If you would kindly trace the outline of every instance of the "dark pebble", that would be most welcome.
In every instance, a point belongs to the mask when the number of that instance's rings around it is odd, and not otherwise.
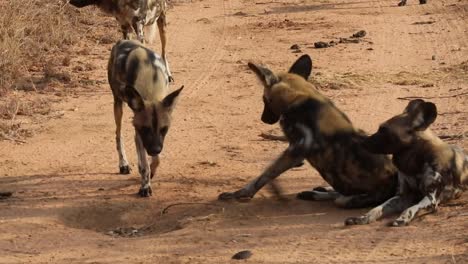
[[[232,256],[232,259],[240,260],[245,259],[247,259],[251,257],[252,256],[252,252],[248,250],[244,250],[246,251],[241,251]]]

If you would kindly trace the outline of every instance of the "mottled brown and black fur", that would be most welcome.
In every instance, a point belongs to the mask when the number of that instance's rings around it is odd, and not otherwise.
[[[264,67],[249,63],[249,66],[262,82],[264,86],[264,109],[261,120],[268,124],[275,124],[278,120],[289,142],[289,146],[272,165],[265,170],[262,175],[243,188],[233,193],[222,193],[219,198],[223,200],[249,198],[253,197],[258,190],[287,170],[301,163],[305,158],[333,188],[317,188],[313,190],[300,193],[298,197],[302,199],[319,200],[334,199],[337,204],[347,208],[364,207],[381,203],[394,195],[396,191],[397,181],[396,169],[387,155],[372,154],[361,146],[361,142],[367,137],[363,132],[355,128],[347,116],[335,106],[333,102],[316,90],[314,86],[307,81],[312,69],[312,61],[308,55],[304,55],[296,61],[287,73],[276,74]],[[273,185],[274,189],[279,190]]]
[[[399,171],[399,190],[397,195],[361,217],[351,217],[346,220],[346,224],[367,224],[385,216],[395,213],[403,212],[395,221],[391,222],[392,226],[408,225],[421,209],[436,210],[439,204],[459,197],[463,191],[468,188],[468,157],[461,148],[449,145],[436,136],[428,127],[434,122],[437,116],[437,107],[432,103],[418,99],[410,102],[403,113],[392,118],[382,124],[377,132],[364,141],[364,146],[375,153],[393,154],[393,161]]]
[[[167,5],[166,0],[70,0],[70,4],[80,8],[91,5],[97,6],[103,11],[114,16],[120,24],[122,33],[124,39],[130,39],[132,32],[136,33],[138,41],[145,44],[144,27],[149,27],[149,35],[146,39],[151,42],[155,34],[155,28],[157,24],[159,31],[162,49],[162,57],[165,64],[166,70],[170,80],[172,80],[172,75],[167,61],[166,50],[166,44],[167,40],[166,31],[166,15]]]
[[[121,126],[123,110],[123,102],[127,103],[134,113],[133,124],[135,131],[135,141],[138,159],[139,172],[142,178],[141,187],[139,191],[139,196],[150,196],[152,192],[150,181],[154,175],[159,164],[159,154],[162,150],[165,137],[171,124],[171,114],[177,99],[183,87],[169,94],[169,81],[162,58],[157,54],[145,47],[140,42],[128,40],[121,40],[113,47],[108,66],[108,79],[114,98],[114,113],[116,125],[116,143],[119,156],[119,168],[121,174],[129,174],[130,170],[121,138]],[[149,166],[146,154],[153,158]]]

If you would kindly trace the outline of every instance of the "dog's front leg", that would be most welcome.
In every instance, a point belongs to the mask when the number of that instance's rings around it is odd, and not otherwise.
[[[281,154],[279,158],[262,173],[259,177],[252,181],[243,188],[235,192],[229,192],[221,193],[218,198],[219,200],[242,199],[249,199],[253,197],[261,188],[287,170],[296,166],[300,162],[305,158],[301,155],[293,155],[294,151],[289,148]]]
[[[138,159],[138,165],[139,171],[141,178],[141,186],[138,193],[141,197],[148,197],[152,195],[152,192],[150,180],[150,169],[148,165],[148,162],[145,147],[144,149],[143,143],[140,136],[139,136],[137,132],[136,132],[135,136],[135,140],[136,148]]]
[[[151,172],[150,176],[152,176],[149,178],[153,179],[154,175],[156,174],[156,170],[160,163],[160,159],[158,154],[157,156],[152,156],[152,161],[150,165]]]
[[[123,105],[122,100],[116,97],[114,97],[114,113],[116,128],[116,145],[119,157],[119,173],[122,174],[129,174],[130,172],[130,168],[127,159],[125,151],[124,144],[122,140],[121,126],[123,113],[123,108],[122,110]]]
[[[400,212],[409,206],[409,200],[404,198],[401,196],[394,196],[382,204],[374,208],[364,215],[357,217],[350,217],[345,220],[345,225],[357,225],[368,224],[377,220],[382,217],[393,214],[393,213]]]
[[[408,225],[414,218],[421,209],[426,209],[430,207],[431,207],[434,211],[437,206],[438,202],[438,198],[436,198],[436,192],[434,191],[423,198],[418,204],[414,205],[407,209],[394,221],[390,223],[390,226],[399,226]]]
[[[426,164],[424,170],[422,181],[419,188],[420,188],[422,192],[426,194],[420,202],[414,205],[407,209],[394,221],[389,225],[394,226],[400,226],[409,224],[414,218],[420,210],[425,209],[430,209],[434,212],[436,210],[440,201],[440,194],[443,188],[442,177],[440,173],[433,169],[430,165]]]

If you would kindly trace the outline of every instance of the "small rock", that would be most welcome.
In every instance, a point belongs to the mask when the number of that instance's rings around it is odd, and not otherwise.
[[[366,36],[366,31],[362,30],[361,30],[357,32],[350,37],[355,38],[361,38],[365,36]]]
[[[5,199],[12,196],[13,192],[0,192],[0,199]]]
[[[315,48],[326,48],[330,47],[330,44],[322,41],[318,41],[320,42],[315,42],[314,45]]]
[[[235,16],[247,16],[247,13],[240,11],[233,14]]]
[[[247,259],[251,257],[252,256],[252,252],[248,250],[244,250],[246,251],[241,251],[232,256],[232,259],[240,260],[245,259]]]
[[[436,56],[434,55],[432,55],[432,60],[436,60]]]
[[[293,44],[290,48],[290,49],[295,50],[299,50],[300,48],[301,47],[297,44]]]
[[[358,43],[361,41],[358,39],[352,39],[344,38],[340,38],[339,43]]]

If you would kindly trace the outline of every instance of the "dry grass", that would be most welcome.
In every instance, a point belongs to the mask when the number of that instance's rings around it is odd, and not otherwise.
[[[44,71],[50,68],[50,61],[46,59],[52,54],[66,49],[76,40],[79,33],[76,30],[77,16],[72,14],[73,11],[65,1],[61,0],[22,0],[6,1],[0,0],[0,73],[0,95],[6,93],[12,89],[21,89],[25,83],[31,83],[32,75],[51,74]],[[33,84],[29,84],[27,87],[36,90]]]

